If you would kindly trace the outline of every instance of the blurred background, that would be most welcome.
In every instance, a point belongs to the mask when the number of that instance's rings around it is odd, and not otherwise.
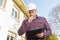
[[[27,8],[29,3],[31,3],[31,2],[36,4],[37,8],[37,14],[38,16],[42,16],[46,18],[49,23],[50,27],[51,25],[52,32],[52,36],[48,38],[50,38],[51,39],[46,38],[45,40],[60,40],[60,31],[59,33],[60,29],[60,0],[0,0],[0,40],[25,40],[25,34],[21,36],[19,36],[17,32],[23,21],[25,19],[29,17],[29,14]]]

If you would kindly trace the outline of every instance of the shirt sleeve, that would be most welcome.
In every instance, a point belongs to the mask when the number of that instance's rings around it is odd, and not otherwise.
[[[25,20],[24,20],[21,26],[18,31],[18,35],[20,35],[24,34],[27,30],[27,25]]]
[[[46,32],[44,32],[44,37],[46,37],[52,34],[52,32],[50,27],[46,19],[44,17],[44,24],[46,28]]]

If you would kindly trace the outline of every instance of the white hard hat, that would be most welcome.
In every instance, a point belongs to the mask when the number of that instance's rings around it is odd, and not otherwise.
[[[31,10],[36,9],[36,5],[34,3],[30,3],[28,6],[28,10]]]

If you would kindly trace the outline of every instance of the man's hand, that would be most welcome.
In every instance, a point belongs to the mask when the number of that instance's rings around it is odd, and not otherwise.
[[[44,34],[45,33],[39,33],[41,34],[37,34],[36,37],[43,38]]]
[[[35,19],[31,16],[28,20],[29,23],[33,21],[31,20]]]

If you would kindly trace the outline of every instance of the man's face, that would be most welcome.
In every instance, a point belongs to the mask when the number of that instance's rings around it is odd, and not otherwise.
[[[29,10],[30,16],[36,16],[36,9],[32,9],[34,10]]]

